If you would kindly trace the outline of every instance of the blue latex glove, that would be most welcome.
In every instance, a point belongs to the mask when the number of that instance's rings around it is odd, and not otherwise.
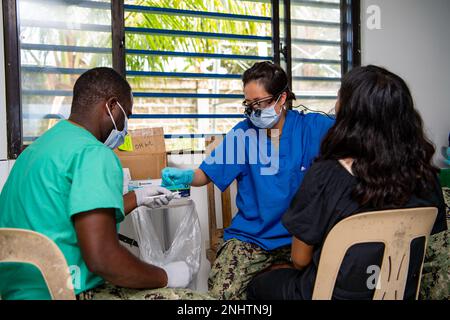
[[[167,167],[169,168],[164,168],[162,171],[162,185],[163,187],[167,187],[179,185],[191,185],[194,178],[194,170],[185,170],[174,168]]]

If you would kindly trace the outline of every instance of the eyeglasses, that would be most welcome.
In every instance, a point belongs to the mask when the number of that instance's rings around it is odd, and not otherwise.
[[[257,117],[259,117],[261,113],[262,110],[268,107],[270,102],[274,101],[274,96],[268,96],[270,97],[263,98],[255,101],[249,102],[246,100],[243,101],[242,104],[245,109],[244,114],[249,118],[253,111]]]
[[[263,98],[255,101],[249,102],[246,100],[243,101],[242,104],[245,108],[262,109],[263,109],[269,105],[267,104],[271,102],[274,100],[274,96],[268,96],[270,97]]]

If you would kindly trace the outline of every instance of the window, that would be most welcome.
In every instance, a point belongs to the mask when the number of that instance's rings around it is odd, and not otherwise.
[[[270,3],[233,0],[221,1],[210,1],[188,0],[179,1],[158,0],[157,1],[125,1],[125,21],[126,75],[133,88],[135,100],[134,111],[135,115],[130,123],[130,128],[139,128],[151,126],[160,126],[165,128],[167,150],[204,150],[204,135],[228,132],[239,121],[243,118],[241,103],[243,99],[241,79],[242,73],[257,61],[272,60],[272,46],[271,7]]]
[[[15,108],[15,114],[20,109],[20,115],[13,115],[15,120],[19,123],[12,135],[19,135],[20,145],[13,144],[14,149],[10,154],[17,156],[20,150],[21,144],[27,145],[56,123],[60,119],[68,118],[70,111],[73,85],[78,76],[88,69],[99,66],[112,66],[111,31],[111,2],[104,1],[45,0],[41,1],[25,0],[9,1],[10,25],[4,28],[6,38],[8,29],[14,29],[13,23],[11,16],[16,18],[17,32],[17,49],[19,60],[20,71],[16,77],[20,90],[17,98],[19,102]],[[11,68],[7,73],[7,82],[13,78]],[[11,51],[6,58],[15,58]],[[17,10],[15,16],[11,14],[14,9]],[[8,115],[8,121],[12,116],[10,111]],[[11,105],[7,103],[10,110]]]
[[[302,103],[313,109],[328,112],[334,104],[336,99],[336,94],[339,89],[341,76],[341,39],[340,5],[339,0],[332,0],[328,2],[310,1],[291,1],[291,30],[292,82],[293,90],[298,98],[298,103]]]
[[[352,66],[358,64],[357,54],[358,42],[356,11],[360,9],[357,0],[213,0],[209,1],[201,0],[44,0],[39,2],[30,0],[3,0],[7,67],[7,86],[9,158],[17,157],[23,145],[27,145],[58,121],[69,116],[73,84],[77,77],[87,69],[98,66],[111,66],[127,77],[134,91],[134,114],[130,122],[130,129],[160,126],[165,129],[167,150],[204,150],[204,136],[226,133],[243,118],[241,77],[243,72],[256,62],[270,60],[281,64],[290,76],[291,86],[299,99],[294,105],[301,103],[312,109],[328,112],[334,105],[342,73]]]

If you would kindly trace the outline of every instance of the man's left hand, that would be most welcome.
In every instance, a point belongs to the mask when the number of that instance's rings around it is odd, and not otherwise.
[[[171,191],[165,188],[157,186],[150,186],[135,190],[137,207],[141,206],[145,206],[154,209],[167,205],[173,198],[173,195]]]

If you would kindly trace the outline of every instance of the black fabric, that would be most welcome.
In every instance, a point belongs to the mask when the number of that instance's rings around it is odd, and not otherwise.
[[[322,247],[327,234],[340,221],[355,214],[392,208],[383,208],[361,207],[352,198],[351,194],[357,182],[357,178],[352,175],[337,161],[323,161],[314,164],[308,172],[290,207],[283,217],[283,224],[290,233],[300,240],[314,247],[312,263],[303,271],[293,270],[279,270],[257,277],[249,287],[249,293],[253,299],[263,298],[270,290],[273,300],[273,295],[282,291],[282,297],[291,297],[288,299],[311,299]],[[339,272],[333,294],[333,299],[355,299],[364,300],[373,298],[374,290],[368,290],[367,281],[370,276],[367,272],[368,266],[381,266],[384,250],[384,244],[378,243],[367,243],[353,246],[347,251]],[[428,207],[437,207],[439,211],[432,233],[438,233],[447,229],[445,213],[445,204],[439,183],[436,176],[436,182],[425,195],[413,195],[403,208]],[[407,286],[405,292],[405,299],[414,299],[419,277],[420,267],[424,252],[424,238],[419,238],[412,242]],[[285,285],[282,281],[290,281],[292,285]]]
[[[280,269],[262,274],[255,278],[249,283],[247,291],[247,300],[296,300],[300,294],[297,290],[296,282],[301,280],[302,274],[294,269]],[[273,280],[276,279],[276,284]]]

